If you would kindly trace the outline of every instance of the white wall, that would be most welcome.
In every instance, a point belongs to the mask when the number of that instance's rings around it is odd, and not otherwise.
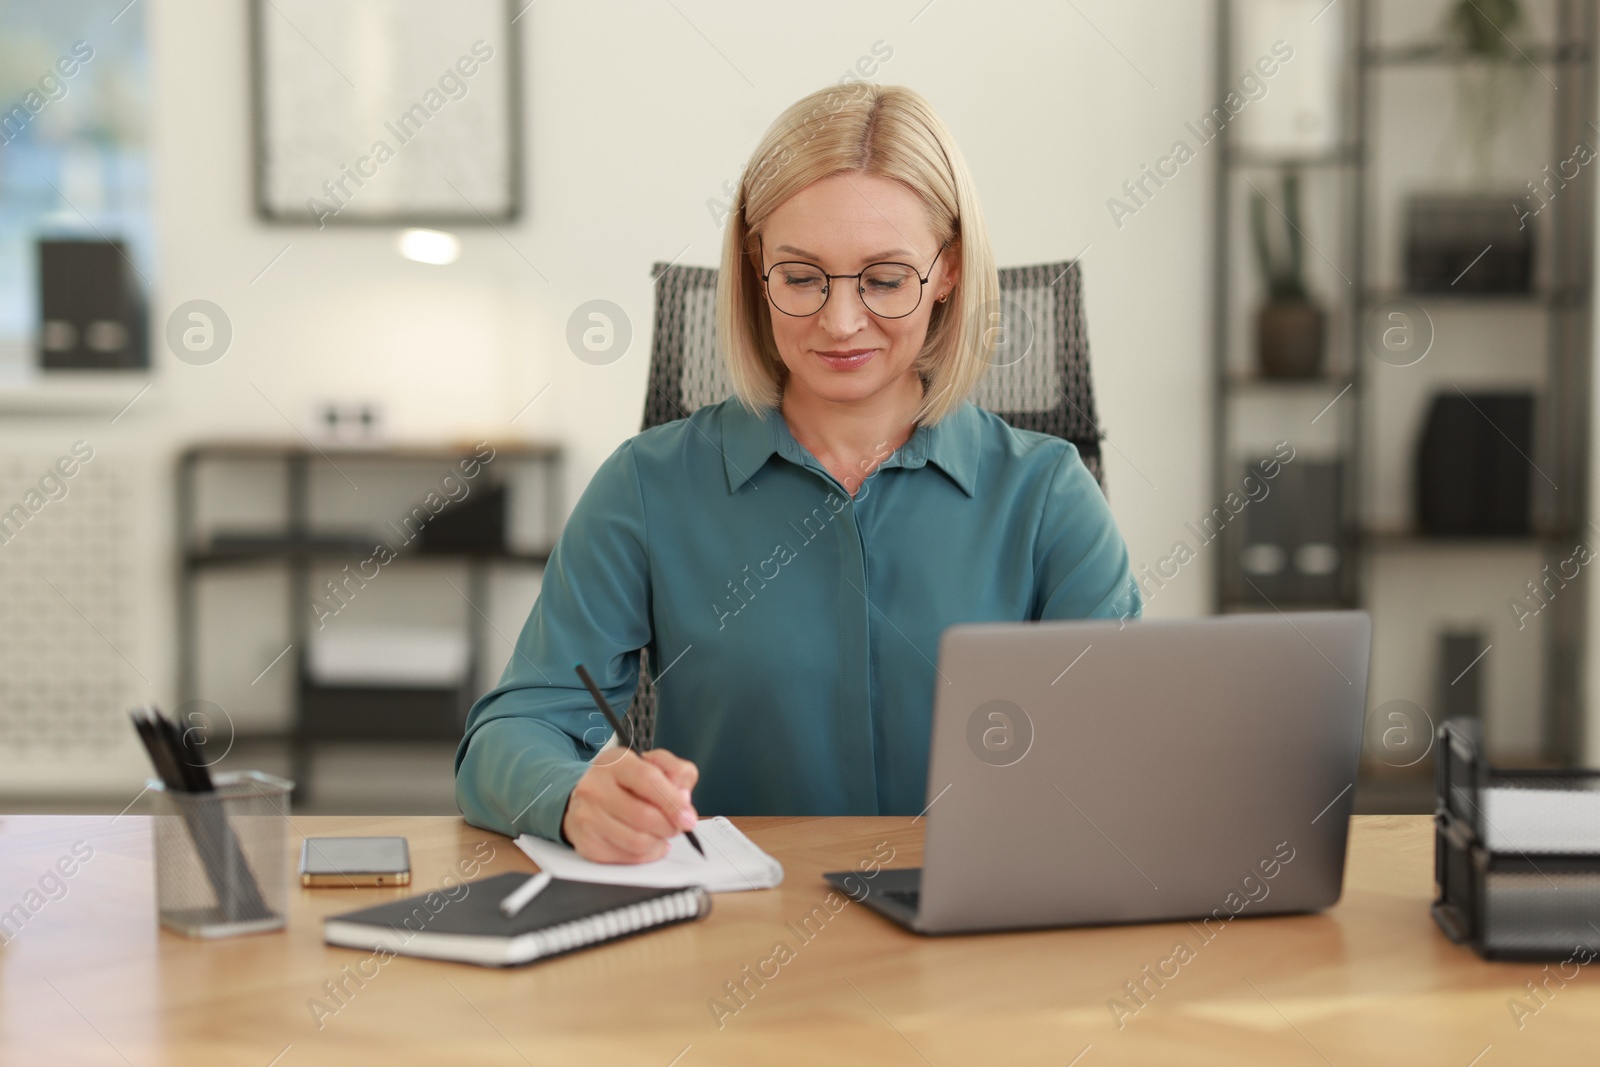
[[[569,505],[599,462],[638,426],[652,322],[650,262],[716,263],[721,232],[707,202],[721,199],[769,122],[796,97],[836,81],[880,40],[893,52],[873,80],[910,85],[929,97],[955,132],[974,172],[1000,263],[1023,264],[1083,254],[1087,310],[1112,504],[1138,566],[1165,556],[1186,522],[1209,511],[1210,148],[1119,228],[1105,202],[1186,133],[1182,124],[1212,107],[1212,5],[1166,0],[988,4],[916,0],[872,7],[836,0],[806,10],[698,0],[597,5],[541,0],[519,18],[524,60],[527,213],[517,224],[462,230],[464,257],[443,269],[401,260],[391,230],[268,226],[255,219],[252,201],[247,5],[241,0],[142,0],[153,55],[156,385],[112,426],[108,416],[7,418],[0,435],[7,447],[51,452],[84,435],[135,480],[126,550],[138,574],[124,650],[150,698],[173,700],[171,472],[176,449],[199,438],[287,435],[314,399],[341,397],[383,400],[397,438],[547,437],[567,446]],[[193,297],[216,301],[233,320],[234,346],[221,362],[201,368],[177,361],[160,343],[159,327],[174,306]],[[567,351],[565,322],[576,305],[597,297],[617,302],[631,316],[635,341],[621,361],[597,368]],[[1185,616],[1209,609],[1210,557],[1169,581],[1148,609],[1152,616]],[[262,683],[251,699],[276,705],[287,691]],[[242,653],[236,671],[273,651]],[[508,420],[542,389],[547,391],[513,424]],[[1592,731],[1590,759],[1600,760],[1600,730]],[[1590,644],[1600,654],[1600,621]]]
[[[1110,3],[989,5],[983,18],[955,0],[871,8],[843,1],[810,6],[797,27],[794,9],[719,2],[596,4],[541,2],[523,14],[528,211],[518,224],[463,230],[464,257],[448,269],[409,263],[393,252],[393,230],[266,226],[252,212],[247,5],[206,0],[145,0],[152,54],[157,279],[151,316],[157,327],[179,302],[204,297],[227,311],[236,335],[223,360],[201,368],[177,361],[157,340],[155,386],[112,427],[102,418],[28,420],[29,432],[54,442],[92,424],[108,457],[142,473],[136,541],[143,619],[129,649],[158,700],[173,699],[171,460],[180,446],[201,437],[284,436],[313,400],[342,396],[383,400],[396,437],[427,439],[527,436],[560,440],[570,449],[569,498],[637,424],[642,410],[652,311],[649,264],[656,259],[715,265],[721,232],[706,204],[737,176],[764,127],[795,98],[837,80],[880,39],[894,51],[875,80],[910,85],[929,97],[958,136],[974,172],[1001,264],[1021,264],[1085,254],[1087,306],[1115,508],[1137,560],[1154,559],[1208,493],[1206,448],[1208,171],[1195,166],[1118,232],[1104,200],[1167,146],[1209,93],[1211,18],[1204,5]],[[632,318],[635,341],[624,359],[606,367],[587,366],[568,351],[563,332],[573,307],[595,297],[616,301]],[[1208,582],[1199,571],[1171,585],[1154,612],[1175,615],[1204,610]],[[513,426],[508,419],[548,383],[549,389]]]
[[[0,444],[49,452],[85,435],[135,480],[126,550],[138,574],[124,651],[146,696],[171,703],[174,659],[171,464],[178,448],[197,439],[244,436],[285,438],[311,401],[336,396],[383,400],[398,438],[532,437],[559,440],[569,449],[569,505],[600,461],[636,429],[643,403],[652,311],[649,263],[716,264],[721,231],[707,207],[737,175],[767,124],[794,99],[837,80],[880,40],[893,51],[873,80],[910,85],[929,97],[955,132],[973,170],[1000,263],[1017,265],[1083,254],[1087,309],[1112,505],[1138,566],[1165,556],[1186,522],[1209,511],[1210,196],[1214,162],[1205,150],[1135,216],[1114,224],[1105,201],[1167,150],[1212,100],[1213,7],[1179,0],[1044,2],[974,5],[968,0],[912,0],[876,7],[834,0],[805,9],[700,0],[595,4],[541,0],[518,19],[524,53],[527,213],[518,224],[463,230],[464,257],[449,269],[399,259],[390,230],[266,226],[253,216],[247,6],[242,0],[142,0],[152,48],[156,248],[156,385],[122,417],[6,417]],[[232,319],[236,340],[222,362],[199,368],[178,361],[159,344],[159,327],[174,306],[193,297],[216,301]],[[576,305],[597,297],[617,302],[631,316],[635,342],[622,360],[602,368],[582,363],[566,349],[565,322]],[[1209,610],[1210,557],[1182,571],[1149,606],[1151,616],[1184,616]],[[1590,597],[1592,651],[1600,654],[1600,598]],[[276,704],[286,691],[262,684],[252,699]],[[1600,762],[1600,729],[1594,730],[1589,757]],[[514,425],[509,418],[548,386]]]

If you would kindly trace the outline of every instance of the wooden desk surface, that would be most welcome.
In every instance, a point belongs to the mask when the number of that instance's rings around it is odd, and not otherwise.
[[[905,818],[750,818],[736,821],[787,868],[780,890],[718,895],[710,919],[506,972],[406,958],[364,965],[371,977],[359,986],[345,975],[371,954],[322,945],[320,917],[434,887],[463,860],[490,855],[482,873],[534,868],[509,840],[450,818],[295,818],[303,835],[403,834],[411,840],[414,882],[408,890],[292,888],[288,930],[223,941],[192,941],[158,929],[154,917],[148,818],[0,816],[0,914],[12,908],[77,841],[94,852],[0,949],[0,1063],[298,1066],[308,1064],[753,1064],[1241,1064],[1435,1064],[1458,1067],[1593,1061],[1600,1029],[1600,975],[1550,981],[1543,1006],[1516,1021],[1507,1003],[1534,1005],[1522,983],[1545,979],[1537,964],[1488,964],[1446,941],[1430,920],[1432,841],[1426,816],[1369,816],[1355,819],[1343,901],[1325,914],[1236,921],[1207,943],[1184,923],[926,939],[904,932],[853,902],[830,915],[820,871],[851,867],[894,849],[893,866],[920,863],[921,829]],[[1107,1003],[1182,940],[1193,956],[1119,1028]],[[736,1002],[723,984],[745,980],[746,966],[772,976]],[[798,923],[820,906],[827,919],[801,937]],[[328,996],[323,983],[345,980],[343,1004]]]

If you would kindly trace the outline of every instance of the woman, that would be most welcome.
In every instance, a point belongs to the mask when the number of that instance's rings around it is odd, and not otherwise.
[[[623,442],[587,486],[551,556],[538,597],[500,685],[473,706],[457,757],[457,801],[469,822],[498,831],[560,838],[596,862],[636,862],[659,858],[700,809],[725,814],[914,814],[923,809],[939,634],[956,622],[1137,615],[1140,605],[1125,546],[1098,486],[1070,442],[1012,427],[966,400],[992,355],[986,313],[998,299],[997,275],[971,178],[950,133],[921,96],[904,88],[859,85],[816,92],[784,112],[755,151],[729,216],[718,289],[718,329],[736,396]],[[572,667],[583,662],[616,709],[631,703],[643,647],[658,666],[657,748],[643,755],[600,749],[611,734]]]

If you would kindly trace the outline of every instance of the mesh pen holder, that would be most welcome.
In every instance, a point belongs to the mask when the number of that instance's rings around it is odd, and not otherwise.
[[[155,801],[154,860],[157,911],[161,925],[193,938],[219,938],[284,928],[288,882],[289,795],[294,783],[262,772],[250,771],[216,775],[212,792],[186,792],[168,789],[157,779],[149,784]]]
[[[1562,960],[1580,956],[1587,962],[1600,948],[1600,771],[1575,769],[1505,769],[1492,767],[1482,758],[1476,721],[1453,719],[1439,727],[1436,751],[1435,877],[1438,894],[1431,910],[1436,923],[1451,940],[1471,946],[1482,958],[1494,960]]]

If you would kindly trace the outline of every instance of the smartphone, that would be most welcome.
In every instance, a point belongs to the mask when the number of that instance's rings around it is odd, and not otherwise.
[[[319,837],[304,839],[300,863],[301,885],[308,887],[338,887],[405,886],[410,884],[409,853],[407,839],[403,837]]]

